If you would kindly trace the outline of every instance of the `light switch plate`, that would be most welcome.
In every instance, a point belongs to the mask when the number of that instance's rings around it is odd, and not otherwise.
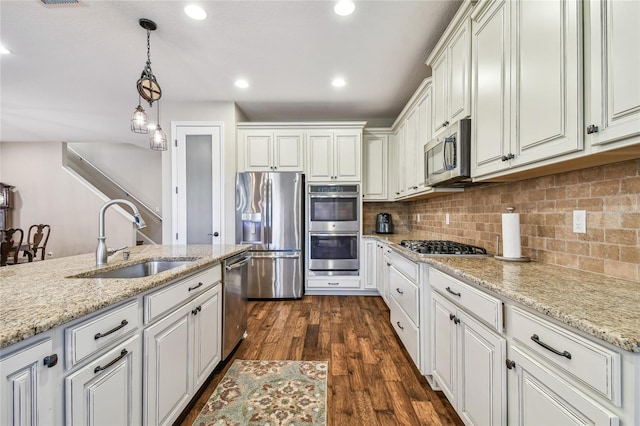
[[[450,215],[451,214],[447,213],[445,215],[445,224],[450,224]]]
[[[586,210],[573,210],[573,233],[586,233]]]

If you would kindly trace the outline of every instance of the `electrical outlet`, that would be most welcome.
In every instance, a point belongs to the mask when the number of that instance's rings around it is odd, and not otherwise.
[[[573,210],[573,233],[586,233],[586,210]]]
[[[420,223],[421,219],[420,214],[417,214],[416,217],[416,222],[419,223]]]
[[[451,214],[447,213],[445,215],[445,224],[450,224],[450,215]]]

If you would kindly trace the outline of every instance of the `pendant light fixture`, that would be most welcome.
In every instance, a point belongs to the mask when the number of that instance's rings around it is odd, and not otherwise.
[[[147,115],[141,105],[141,98],[149,103],[149,108],[153,107],[153,102],[158,101],[162,97],[162,92],[156,78],[151,69],[150,50],[150,32],[156,30],[157,26],[154,22],[148,19],[143,18],[139,20],[140,26],[147,31],[147,62],[136,85],[139,96],[139,103],[134,112],[131,121],[131,130],[136,133],[146,134],[149,133],[149,123]],[[158,103],[157,122],[155,128],[150,134],[150,148],[153,150],[167,150],[167,140],[166,135],[162,130],[160,125],[159,102]]]

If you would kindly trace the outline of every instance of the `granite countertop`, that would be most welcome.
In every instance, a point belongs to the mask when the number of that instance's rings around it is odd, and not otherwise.
[[[400,240],[412,238],[405,235],[363,235],[388,243],[394,248],[413,260],[427,263],[466,282],[479,286],[523,305],[627,351],[640,353],[640,283],[609,277],[603,275],[536,262],[525,263],[500,261],[491,257],[430,257],[413,253],[399,246]]]
[[[124,261],[121,253],[117,253],[109,258],[108,265],[100,270],[114,269],[125,264],[133,264],[153,259],[196,258],[191,263],[147,277],[131,279],[68,278],[72,276],[95,270],[95,253],[86,254],[4,267],[0,268],[0,349],[16,343],[106,307],[125,300],[173,280],[190,274],[201,268],[219,263],[221,260],[250,249],[249,245],[191,245],[185,246],[157,245],[131,247],[129,261]]]

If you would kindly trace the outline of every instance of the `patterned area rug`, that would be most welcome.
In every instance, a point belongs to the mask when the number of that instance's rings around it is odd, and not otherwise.
[[[326,425],[326,396],[328,363],[323,361],[269,361],[235,360],[194,422],[192,426],[221,425],[230,426],[259,425],[264,426],[287,425]]]

